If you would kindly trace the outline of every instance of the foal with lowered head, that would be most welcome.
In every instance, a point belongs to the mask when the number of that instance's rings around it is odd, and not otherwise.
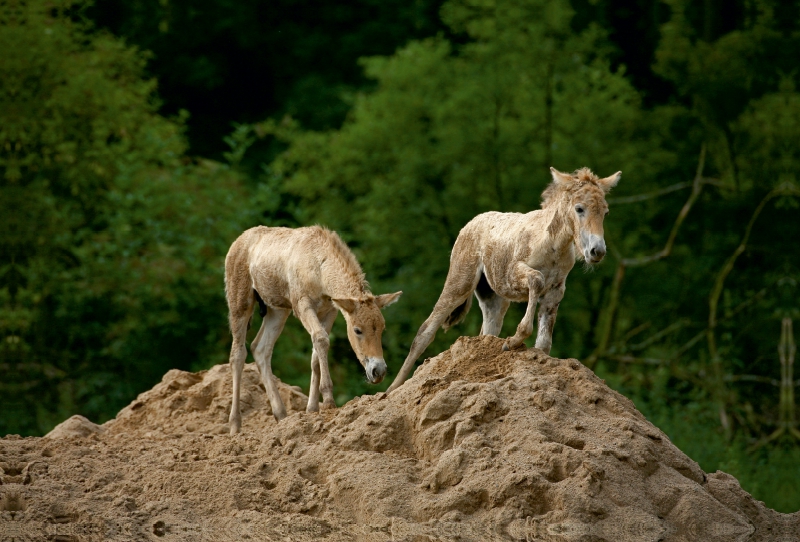
[[[380,310],[398,300],[402,292],[374,296],[370,291],[358,261],[346,245],[335,232],[316,226],[295,229],[262,227],[248,229],[232,244],[225,261],[225,285],[233,342],[230,357],[233,381],[233,397],[230,418],[230,433],[235,434],[241,430],[239,399],[242,370],[247,354],[245,340],[255,304],[259,304],[263,322],[250,347],[257,364],[276,420],[280,420],[287,415],[271,370],[271,359],[275,343],[292,310],[312,337],[313,346],[311,364],[312,372],[307,411],[318,411],[320,391],[323,398],[323,408],[335,408],[328,362],[329,334],[339,310],[346,320],[349,341],[370,382],[379,384],[386,374],[386,364],[383,358],[381,338],[385,323]]]
[[[449,270],[443,290],[430,316],[420,327],[403,366],[388,391],[392,391],[401,385],[409,375],[417,359],[432,341],[439,326],[446,330],[463,320],[471,307],[473,292],[483,313],[482,334],[498,336],[511,301],[528,302],[527,309],[515,335],[504,341],[503,350],[519,348],[532,333],[535,305],[540,302],[538,332],[535,347],[549,353],[557,310],[565,291],[565,279],[578,258],[591,264],[600,263],[606,252],[602,223],[609,210],[604,195],[619,182],[621,171],[602,180],[585,167],[567,175],[551,168],[552,182],[543,192],[541,209],[526,214],[489,212],[477,216],[461,230],[453,247]]]

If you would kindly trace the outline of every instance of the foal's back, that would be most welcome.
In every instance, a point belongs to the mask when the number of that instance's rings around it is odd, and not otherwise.
[[[547,225],[542,209],[527,213],[504,213],[495,211],[483,213],[477,216],[466,225],[459,234],[459,238],[477,243],[477,250],[484,265],[496,262],[501,265],[507,265],[513,261],[529,261],[547,236]],[[538,258],[534,258],[538,264]]]
[[[360,266],[352,253],[336,233],[319,226],[292,228],[259,226],[244,232],[231,248],[226,263],[226,272],[237,266],[245,265],[253,286],[267,305],[287,307],[302,295],[318,300],[324,295],[331,295],[329,281],[353,283],[355,289],[362,290],[363,275]]]
[[[313,264],[318,263],[318,258],[324,236],[326,232],[318,226],[295,228],[258,226],[246,231],[241,237],[246,238],[250,269],[279,265],[284,269],[288,268],[288,264],[293,264],[293,267],[309,267]]]

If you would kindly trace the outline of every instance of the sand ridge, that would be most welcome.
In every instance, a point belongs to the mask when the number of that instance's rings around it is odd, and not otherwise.
[[[800,540],[800,514],[779,514],[754,500],[726,473],[706,474],[637,411],[631,401],[611,389],[577,360],[552,358],[535,349],[504,353],[496,337],[461,338],[447,351],[424,362],[409,381],[393,393],[357,397],[336,410],[305,414],[306,397],[299,388],[279,384],[289,417],[275,423],[256,366],[247,364],[243,379],[241,435],[227,435],[231,383],[227,364],[197,374],[173,370],[102,427],[75,416],[43,438],[0,438],[0,540],[382,540],[733,541]]]

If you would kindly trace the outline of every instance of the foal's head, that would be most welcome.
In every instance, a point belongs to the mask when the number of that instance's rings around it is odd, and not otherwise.
[[[563,173],[551,168],[553,181],[543,193],[542,208],[563,203],[566,210],[566,216],[573,229],[576,247],[585,261],[591,264],[599,263],[605,255],[606,249],[604,238],[603,221],[608,212],[608,207],[604,196],[620,181],[621,171],[601,180],[587,168],[580,169],[571,174]]]
[[[394,293],[357,299],[344,298],[332,300],[335,306],[340,309],[346,320],[348,337],[351,345],[359,361],[364,369],[369,382],[375,384],[380,383],[386,375],[387,366],[383,357],[381,338],[385,323],[381,309],[397,301],[403,292]]]

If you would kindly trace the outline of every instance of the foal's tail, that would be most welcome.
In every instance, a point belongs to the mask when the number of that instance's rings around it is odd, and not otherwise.
[[[225,290],[229,311],[229,320],[231,331],[235,334],[240,322],[244,317],[248,317],[247,328],[249,330],[254,304],[258,302],[262,318],[266,313],[266,307],[260,296],[253,288],[253,282],[249,271],[247,246],[251,233],[249,229],[235,240],[228,252],[225,262]]]
[[[442,325],[442,330],[447,331],[452,327],[464,321],[471,307],[473,296],[471,295],[464,302],[451,312],[451,313],[445,320]]]

